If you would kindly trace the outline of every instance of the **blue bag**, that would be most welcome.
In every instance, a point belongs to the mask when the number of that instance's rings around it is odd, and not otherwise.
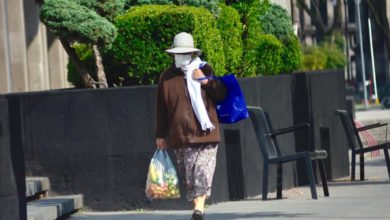
[[[237,122],[244,119],[248,118],[249,116],[244,96],[241,90],[237,80],[233,74],[229,74],[221,77],[215,77],[225,84],[227,90],[227,94],[224,100],[218,102],[216,107],[217,113],[220,123],[228,123],[228,124]]]

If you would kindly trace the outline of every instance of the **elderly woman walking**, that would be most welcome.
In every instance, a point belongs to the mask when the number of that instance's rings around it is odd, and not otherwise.
[[[200,220],[204,219],[204,208],[206,199],[211,195],[211,188],[216,162],[216,157],[220,135],[218,119],[216,112],[216,102],[223,100],[226,94],[226,88],[219,80],[210,78],[214,75],[212,67],[198,58],[202,51],[194,47],[193,35],[183,32],[176,35],[173,42],[173,47],[165,51],[173,55],[174,59],[174,64],[164,71],[161,75],[158,85],[156,107],[156,147],[159,149],[165,149],[169,148],[174,150],[178,164],[178,170],[185,178],[185,184],[187,191],[187,199],[193,202],[194,206],[194,211],[191,219],[196,220]]]

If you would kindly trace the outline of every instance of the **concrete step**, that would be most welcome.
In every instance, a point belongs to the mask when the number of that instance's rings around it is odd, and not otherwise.
[[[27,220],[53,220],[72,213],[83,207],[83,199],[82,195],[69,195],[65,196],[54,196],[42,199],[32,201],[27,203]]]
[[[36,196],[37,194],[46,192],[50,190],[50,182],[48,178],[46,177],[26,177],[26,195],[27,199],[29,197]]]

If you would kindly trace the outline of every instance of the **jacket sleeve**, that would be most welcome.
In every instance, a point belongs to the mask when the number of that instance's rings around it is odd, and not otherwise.
[[[168,124],[168,115],[166,103],[164,99],[164,91],[163,86],[164,82],[161,76],[160,78],[157,89],[156,100],[155,123],[155,137],[158,138],[164,138],[167,136]]]
[[[218,102],[223,100],[225,98],[227,91],[227,90],[225,86],[220,80],[216,79],[209,79],[208,83],[206,85],[202,85],[202,87],[206,92],[212,99],[214,102]],[[202,70],[205,75],[205,76],[209,77],[214,76],[214,74],[213,70],[210,65],[206,64],[201,70]]]

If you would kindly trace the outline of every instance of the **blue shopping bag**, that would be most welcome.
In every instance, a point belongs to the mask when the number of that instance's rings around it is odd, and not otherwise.
[[[237,122],[244,119],[248,118],[249,116],[244,96],[241,90],[237,80],[234,74],[231,74],[219,77],[215,77],[218,79],[226,86],[227,92],[225,99],[221,101],[216,103],[217,104],[216,109],[217,113],[220,123],[227,123],[229,124]]]

